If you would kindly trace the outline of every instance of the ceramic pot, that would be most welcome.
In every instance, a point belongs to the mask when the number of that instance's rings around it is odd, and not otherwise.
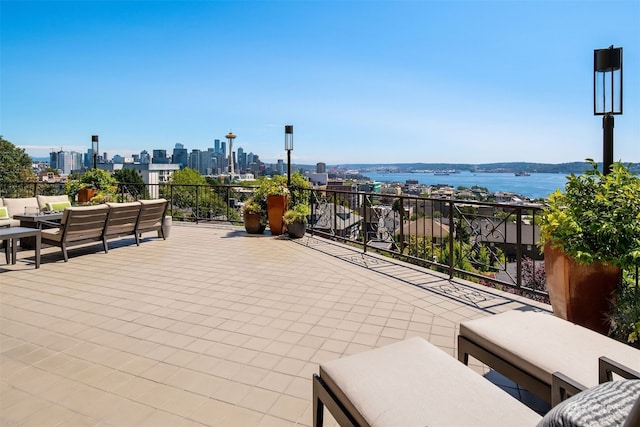
[[[548,292],[554,315],[604,334],[609,334],[609,325],[607,318],[611,308],[611,302],[614,297],[614,293],[621,279],[621,271],[618,266],[596,263],[589,265],[578,264],[574,259],[566,255],[561,250],[551,248],[547,243],[544,248],[546,280]]]
[[[77,195],[78,199],[78,203],[86,203],[90,201],[95,195],[96,194],[96,190],[92,188],[81,188],[83,189],[79,189]]]
[[[250,234],[263,234],[266,226],[261,223],[260,218],[261,217],[260,213],[249,213],[245,212],[243,215],[244,220],[244,224],[246,232]]]
[[[302,238],[304,235],[306,231],[306,223],[302,222],[294,222],[287,225],[287,231],[288,235],[292,238]]]
[[[270,231],[272,235],[282,235],[284,226],[283,218],[287,205],[287,195],[269,195],[267,198],[267,211]]]

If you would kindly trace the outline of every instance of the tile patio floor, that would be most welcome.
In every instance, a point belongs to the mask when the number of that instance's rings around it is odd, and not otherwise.
[[[33,251],[19,251],[17,265],[0,264],[0,426],[308,426],[312,424],[311,377],[319,363],[419,335],[455,357],[459,322],[537,303],[460,281],[453,283],[436,273],[311,236],[295,241],[282,237],[247,235],[242,228],[175,224],[166,242],[148,233],[139,248],[131,238],[114,241],[108,255],[100,251],[100,245],[70,250],[70,261],[64,264],[59,248],[44,248],[41,269],[35,270]],[[488,371],[479,364],[471,367],[481,374]],[[325,425],[332,425],[332,419],[325,415]]]

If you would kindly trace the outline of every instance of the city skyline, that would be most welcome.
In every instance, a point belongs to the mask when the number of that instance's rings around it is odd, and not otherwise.
[[[640,5],[637,1],[589,2],[551,1],[534,2],[440,1],[410,2],[229,2],[223,1],[111,2],[5,1],[1,2],[2,102],[1,135],[35,157],[46,157],[52,149],[84,152],[93,134],[100,134],[101,151],[125,156],[157,148],[170,150],[178,142],[192,149],[205,150],[231,130],[238,137],[233,144],[260,155],[265,164],[284,159],[284,124],[294,124],[293,163],[482,163],[517,161],[555,163],[602,159],[602,121],[592,113],[593,50],[613,45],[624,47],[624,114],[616,117],[613,159],[640,163]]]

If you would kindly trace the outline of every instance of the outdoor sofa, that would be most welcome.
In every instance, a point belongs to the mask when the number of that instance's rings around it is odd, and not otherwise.
[[[65,206],[70,206],[68,195],[45,196],[39,195],[35,197],[15,198],[0,198],[0,227],[20,226],[20,221],[13,218],[13,216],[28,213],[36,213],[45,212],[53,210],[63,210]]]
[[[60,247],[65,261],[68,261],[67,247],[75,245],[96,242],[102,242],[104,252],[108,253],[108,240],[129,235],[134,237],[137,245],[139,245],[141,234],[150,231],[157,231],[159,236],[165,239],[163,229],[164,219],[168,203],[164,198],[155,200],[126,203],[111,203],[91,206],[69,207],[64,209],[62,219],[58,227],[49,229],[43,229],[41,233],[42,243]],[[51,223],[43,222],[48,225],[58,225]]]
[[[389,345],[321,364],[318,375],[313,374],[313,427],[322,427],[325,405],[341,426],[411,427],[416,426],[539,426],[581,425],[584,421],[597,420],[601,426],[615,425],[638,426],[640,422],[640,380],[607,381],[588,390],[584,390],[556,406],[543,417],[474,371],[420,337],[415,337]],[[553,375],[554,387],[561,389],[567,384],[567,378],[558,373]]]
[[[20,225],[20,221],[16,219],[13,219],[13,216],[30,212],[36,213],[39,212],[39,207],[37,197],[30,197],[26,198],[0,198],[0,208],[7,208],[5,209],[0,209],[0,227],[16,227]]]
[[[542,311],[524,310],[513,310],[461,323],[458,338],[458,359],[467,365],[470,355],[514,381],[544,400],[552,404],[557,403],[559,396],[552,395],[552,375],[556,372],[560,372],[573,380],[579,389],[591,387],[605,380],[603,370],[599,366],[599,359],[604,357],[604,363],[624,365],[633,377],[640,377],[640,350],[588,329]]]

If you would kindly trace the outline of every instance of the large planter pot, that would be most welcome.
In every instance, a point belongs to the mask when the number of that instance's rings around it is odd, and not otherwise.
[[[92,188],[81,188],[83,189],[79,189],[77,193],[78,203],[86,203],[90,201],[95,195],[96,194],[96,190]]]
[[[306,229],[306,223],[302,222],[294,222],[287,225],[287,232],[290,238],[301,238],[305,235]]]
[[[244,224],[246,232],[250,234],[263,234],[265,229],[265,224],[261,223],[261,213],[249,213],[245,212],[243,215],[244,220]]]
[[[558,249],[553,249],[548,244],[544,246],[545,267],[547,287],[554,315],[604,334],[608,334],[609,328],[607,317],[610,311],[612,298],[621,278],[621,269],[617,266],[596,263],[589,265],[578,264],[573,258],[567,256]]]
[[[267,198],[267,209],[269,225],[270,230],[272,235],[281,235],[283,231],[283,217],[286,210],[287,204],[287,195],[269,195]]]

